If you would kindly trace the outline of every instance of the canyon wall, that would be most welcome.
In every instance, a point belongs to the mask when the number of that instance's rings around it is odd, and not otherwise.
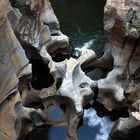
[[[116,98],[120,100],[122,103],[121,107],[122,106],[128,106],[129,118],[120,118],[115,124],[110,134],[110,139],[112,140],[131,139],[138,139],[139,135],[138,134],[132,134],[139,131],[139,106],[139,90],[138,92],[139,86],[139,78],[140,58],[139,54],[140,50],[140,27],[140,6],[139,8],[140,2],[137,0],[117,0],[119,1],[111,0],[107,0],[106,7],[105,5],[104,12],[104,28],[106,32],[110,47],[111,51],[111,53],[114,59],[113,66],[113,70],[108,74],[106,83],[107,82],[111,82],[110,87],[113,83],[121,89],[116,90]],[[138,128],[135,130],[136,126]]]
[[[112,129],[109,136],[109,140],[129,140],[134,135],[136,140],[139,136],[134,134],[139,131],[140,113],[139,106],[140,100],[139,96],[140,60],[139,52],[140,46],[140,13],[139,0],[107,0],[104,9],[104,28],[106,33],[107,41],[104,53],[102,57],[98,58],[93,50],[83,48],[75,51],[73,56],[69,50],[69,38],[61,32],[58,20],[48,0],[23,0],[19,1],[9,0],[1,0],[0,7],[0,60],[0,115],[0,139],[3,140],[15,140],[13,139],[24,140],[33,136],[30,135],[37,128],[45,125],[64,126],[66,129],[66,140],[77,140],[77,130],[79,126],[81,118],[83,117],[84,108],[88,106],[90,101],[94,101],[94,104],[99,103],[111,113],[115,110],[120,110],[125,109],[125,111],[128,115],[124,118],[124,115],[118,115],[117,120]],[[51,117],[51,107],[57,107],[61,109],[63,115],[57,119]],[[90,72],[96,73],[97,68],[103,72],[98,79],[95,79]]]

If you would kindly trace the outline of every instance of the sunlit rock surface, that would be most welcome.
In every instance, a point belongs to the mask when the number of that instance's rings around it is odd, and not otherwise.
[[[69,38],[60,31],[60,27],[59,22],[56,16],[55,15],[50,3],[48,0],[40,1],[39,1],[22,0],[18,2],[17,8],[13,8],[9,11],[8,16],[9,14],[9,19],[11,20],[12,26],[17,36],[21,41],[25,41],[28,43],[29,43],[40,50],[42,46],[45,46],[49,53],[53,53],[59,49],[62,48],[68,48],[69,46]],[[19,9],[19,10],[17,9],[18,7]]]
[[[107,34],[108,39],[111,46],[112,55],[114,59],[114,66],[113,70],[109,73],[106,79],[105,83],[110,83],[109,88],[113,86],[113,90],[115,89],[114,96],[117,100],[122,102],[123,100],[124,105],[128,105],[130,116],[129,118],[120,118],[119,120],[114,126],[110,135],[110,139],[113,140],[125,139],[129,139],[133,133],[132,129],[139,125],[139,110],[137,106],[138,106],[139,102],[139,97],[135,95],[136,91],[136,90],[139,86],[139,62],[140,56],[138,56],[140,44],[139,43],[139,36],[140,36],[139,32],[140,8],[139,6],[140,2],[137,0],[133,1],[121,0],[116,1],[114,0],[108,0],[104,9],[104,22],[105,26],[104,27]],[[140,136],[136,135],[135,138],[136,139]],[[115,84],[114,86],[112,85]],[[128,100],[129,97],[129,102]]]
[[[99,109],[95,107],[97,103],[102,105],[108,114],[109,115],[114,111],[118,110],[118,112],[126,108],[124,114],[129,112],[129,116],[127,115],[123,119],[123,114],[118,116],[117,120],[112,129],[109,136],[109,140],[130,140],[135,134],[135,139],[139,138],[140,112],[140,97],[139,93],[140,63],[139,49],[140,43],[139,37],[140,27],[140,9],[138,0],[133,0],[129,1],[123,0],[107,0],[104,10],[104,27],[107,37],[107,41],[104,53],[102,57],[98,58],[93,50],[83,48],[75,50],[71,56],[63,57],[62,61],[56,60],[57,55],[65,56],[65,52],[69,46],[69,42],[68,37],[61,32],[59,23],[48,0],[22,0],[17,3],[12,0],[2,0],[0,4],[0,60],[0,110],[1,114],[0,121],[0,139],[5,140],[14,140],[12,139],[25,140],[29,135],[29,139],[37,127],[52,125],[58,127],[66,127],[66,134],[65,139],[70,140],[78,140],[77,134],[77,130],[81,122],[82,117],[95,118],[97,117],[95,111],[84,111],[84,108],[93,107],[97,110],[97,114],[99,114]],[[107,139],[107,130],[106,132],[101,129],[100,132],[106,134],[101,137]],[[103,125],[104,123],[96,121],[95,125]],[[109,129],[112,124],[108,124],[105,129]],[[101,74],[95,79],[94,77],[97,73]],[[106,117],[102,119],[109,123]],[[90,118],[89,122],[93,123]],[[99,135],[95,138],[98,139]]]

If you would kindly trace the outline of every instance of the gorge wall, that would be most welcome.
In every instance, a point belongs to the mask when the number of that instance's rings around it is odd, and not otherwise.
[[[69,38],[61,32],[59,23],[48,0],[22,0],[18,1],[14,0],[1,0],[0,7],[0,84],[0,140],[26,140],[32,138],[31,134],[37,128],[45,125],[64,126],[66,129],[66,140],[77,140],[77,132],[84,110],[90,101],[102,104],[110,113],[116,110],[120,111],[124,109],[129,115],[120,115],[115,123],[109,136],[109,140],[132,140],[135,136],[135,140],[139,139],[140,112],[139,108],[140,100],[139,92],[140,84],[140,58],[139,54],[140,50],[140,13],[139,0],[107,0],[104,10],[104,28],[107,37],[107,41],[104,53],[102,57],[98,58],[93,50],[82,48],[84,49],[75,50],[74,55],[71,54],[69,47]],[[51,109],[54,107],[58,107],[62,112],[62,116],[56,119],[51,116]],[[99,79],[100,80],[95,80],[89,73],[97,68],[103,72]]]
[[[139,95],[138,91],[139,87],[139,68],[140,64],[139,63],[140,58],[139,54],[140,42],[139,38],[140,36],[140,31],[139,27],[140,19],[140,2],[136,0],[126,1],[128,0],[120,0],[118,1],[108,0],[104,10],[104,15],[105,13],[104,19],[105,27],[104,27],[107,34],[111,50],[111,53],[114,59],[113,68],[113,69],[108,75],[106,79],[111,82],[110,86],[113,83],[121,89],[116,89],[116,98],[120,100],[123,104],[122,106],[128,106],[129,118],[120,118],[115,124],[110,134],[110,139],[112,140],[127,139],[125,140],[132,139],[139,139],[139,134],[137,133],[136,135],[135,131],[138,132],[139,130]]]

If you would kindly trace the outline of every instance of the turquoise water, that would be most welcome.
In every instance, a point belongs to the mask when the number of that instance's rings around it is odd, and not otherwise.
[[[99,55],[101,55],[102,52],[105,44],[105,37],[103,29],[103,11],[105,3],[105,0],[51,0],[52,5],[55,13],[59,20],[61,26],[61,30],[70,37],[71,46],[80,48],[82,47],[91,48]]]

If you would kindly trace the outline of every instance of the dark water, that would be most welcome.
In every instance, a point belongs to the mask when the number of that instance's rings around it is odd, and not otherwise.
[[[96,111],[92,108],[89,109],[84,111],[83,124],[78,130],[78,139],[81,140],[107,140],[108,135],[113,124],[114,123],[110,121],[108,117],[99,118],[96,113]],[[66,129],[63,127],[56,127],[52,126],[54,127],[50,127],[48,135],[49,140],[65,140],[66,133]],[[59,114],[61,113],[60,109],[56,108],[53,108],[52,112],[54,118],[54,116],[58,116],[57,113]]]
[[[70,41],[73,47],[82,47],[91,48],[99,55],[100,55],[104,47],[105,43],[105,37],[103,29],[103,11],[105,3],[105,0],[51,0],[52,5],[56,15],[58,18],[61,26],[61,30],[70,37]]]

